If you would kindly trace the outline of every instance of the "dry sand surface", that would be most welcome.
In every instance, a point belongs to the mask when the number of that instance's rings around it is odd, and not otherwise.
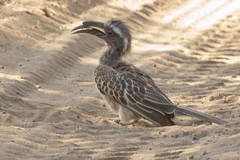
[[[47,159],[77,160],[82,159],[218,159],[238,160],[240,156],[240,6],[239,0],[179,0],[175,1],[155,0],[54,0],[50,1],[46,0],[37,1],[33,0],[0,0],[0,156],[0,160],[21,159]],[[133,125],[123,126],[115,122],[118,117],[110,112],[105,106],[103,101],[95,86],[93,78],[93,71],[101,54],[106,48],[105,43],[93,36],[85,34],[79,35],[71,35],[70,30],[85,20],[95,20],[105,22],[112,18],[123,20],[129,25],[133,35],[133,45],[132,54],[125,58],[128,62],[132,63],[152,76],[157,85],[176,103],[213,115],[228,121],[226,125],[213,125],[182,116],[178,117],[182,124],[170,127],[153,127],[141,122]]]

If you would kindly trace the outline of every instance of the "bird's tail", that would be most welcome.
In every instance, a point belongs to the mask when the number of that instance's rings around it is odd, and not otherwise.
[[[176,107],[176,112],[186,115],[194,117],[205,121],[214,123],[219,124],[224,124],[228,122],[226,121],[225,121],[219,118],[206,114],[200,112],[187,108],[180,107]]]

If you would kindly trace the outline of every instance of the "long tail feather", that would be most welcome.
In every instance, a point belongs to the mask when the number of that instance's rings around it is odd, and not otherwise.
[[[226,121],[225,121],[219,118],[211,116],[212,115],[205,114],[188,108],[178,107],[176,107],[176,112],[181,113],[185,115],[191,116],[202,120],[218,124],[224,124],[228,122]]]

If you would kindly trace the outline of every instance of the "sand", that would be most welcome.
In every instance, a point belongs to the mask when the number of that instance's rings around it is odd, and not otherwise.
[[[158,0],[135,1],[131,0],[57,0],[51,1],[43,0],[39,1],[29,0],[0,0],[0,7],[0,150],[0,160],[21,159],[63,159],[77,160],[82,159],[222,159],[236,160],[240,157],[240,34],[240,3],[236,0],[229,1],[187,0],[170,1]],[[110,19],[117,19],[124,20],[129,26],[133,35],[132,53],[124,59],[132,63],[152,76],[157,85],[167,94],[174,103],[216,116],[230,122],[224,125],[213,125],[198,120],[182,116],[177,117],[182,124],[169,127],[155,127],[143,121],[133,125],[123,126],[115,122],[119,118],[108,110],[95,86],[93,75],[93,71],[101,54],[106,48],[105,43],[95,37],[85,34],[72,36],[70,30],[85,20],[107,21]]]

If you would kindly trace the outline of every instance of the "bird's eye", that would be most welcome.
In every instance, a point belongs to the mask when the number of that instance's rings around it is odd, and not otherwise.
[[[113,31],[109,31],[111,30],[107,31],[107,33],[110,37],[111,36],[114,34]]]

